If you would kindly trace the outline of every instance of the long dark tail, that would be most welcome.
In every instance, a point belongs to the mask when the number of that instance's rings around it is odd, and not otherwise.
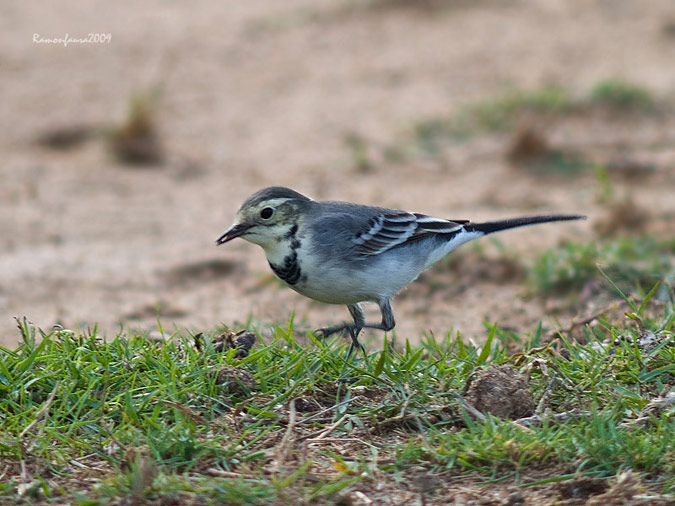
[[[464,225],[464,229],[469,232],[474,231],[481,232],[487,235],[496,232],[513,228],[543,223],[559,221],[566,221],[586,219],[586,216],[580,215],[543,215],[539,216],[522,217],[495,221],[482,223],[468,223]]]

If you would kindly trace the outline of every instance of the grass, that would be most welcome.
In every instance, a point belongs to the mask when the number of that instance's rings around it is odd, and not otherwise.
[[[449,148],[487,134],[510,134],[523,127],[530,127],[546,141],[546,132],[567,118],[592,115],[597,110],[613,113],[627,113],[637,115],[650,115],[658,109],[671,107],[667,101],[657,99],[645,88],[620,78],[611,78],[599,81],[583,94],[575,95],[558,86],[545,86],[529,89],[512,89],[488,99],[466,104],[458,109],[454,114],[439,115],[416,122],[405,136],[392,144],[382,147],[371,145],[357,134],[351,134],[358,142],[347,142],[356,168],[361,169],[365,163],[370,170],[380,158],[389,163],[404,163],[412,161],[432,161],[444,167]],[[591,165],[579,158],[580,153],[562,151],[553,146],[546,146],[537,169],[566,174]],[[380,151],[380,156],[371,156],[373,151]],[[612,120],[605,118],[609,126]]]
[[[603,241],[581,242],[569,242],[556,249],[545,252],[536,260],[530,272],[529,283],[536,293],[558,293],[579,290],[590,281],[603,279],[598,266],[608,273],[615,283],[627,291],[637,283],[643,286],[651,286],[660,279],[673,284],[675,272],[675,238],[659,238],[649,235],[639,237],[625,236]],[[606,285],[608,290],[612,289],[611,285]]]
[[[553,115],[569,111],[574,105],[572,98],[562,89],[558,87],[549,86],[530,90],[512,90],[504,94],[488,100],[470,104],[460,111],[452,121],[453,129],[458,135],[473,133],[504,131],[513,128],[522,117],[529,113]]]
[[[464,106],[453,118],[444,121],[436,119],[420,123],[424,133],[426,124],[436,125],[430,132],[438,136],[439,130],[438,126],[443,125],[444,134],[461,138],[483,133],[508,131],[518,126],[520,121],[528,115],[551,119],[575,112],[581,112],[593,107],[599,107],[611,111],[625,111],[633,113],[653,113],[656,106],[656,100],[646,88],[620,78],[612,78],[599,81],[583,96],[575,97],[562,88],[555,86],[545,86],[540,88],[511,90],[488,100],[480,101]],[[418,125],[414,130],[419,134],[420,129]]]
[[[611,78],[599,82],[590,90],[590,103],[615,110],[622,110],[649,113],[654,112],[656,106],[654,99],[648,90],[643,87],[620,78]]]
[[[554,86],[531,90],[513,90],[489,100],[472,103],[464,106],[453,117],[436,117],[420,121],[413,126],[411,148],[406,149],[390,147],[385,152],[385,158],[395,162],[406,158],[437,158],[442,157],[445,147],[450,144],[462,142],[479,134],[506,131],[515,127],[520,119],[531,112],[538,115],[554,115],[568,110],[572,105],[571,98],[561,89]]]
[[[420,346],[395,349],[385,340],[383,350],[353,358],[346,366],[342,359],[346,343],[314,341],[304,348],[295,343],[293,322],[275,329],[275,338],[258,344],[246,358],[235,358],[235,350],[217,353],[214,348],[215,332],[197,347],[192,338],[173,335],[158,343],[138,334],[123,334],[105,340],[95,329],[86,332],[57,329],[45,334],[21,320],[21,341],[16,349],[0,349],[0,502],[99,504],[325,504],[346,503],[352,493],[375,494],[404,482],[432,498],[443,498],[445,478],[469,473],[484,481],[513,480],[526,489],[585,476],[602,481],[632,469],[655,495],[675,494],[675,422],[672,408],[648,416],[642,425],[631,425],[655,397],[665,395],[675,382],[675,348],[672,344],[675,309],[672,303],[659,306],[659,313],[647,312],[654,289],[644,297],[625,327],[603,326],[588,329],[586,346],[560,338],[554,345],[545,346],[540,330],[522,339],[521,351],[514,355],[506,350],[495,325],[485,346],[477,347],[449,334],[439,341],[427,335]],[[489,415],[470,416],[458,399],[476,369],[504,363],[528,373],[530,390],[536,404],[538,420],[527,425]],[[232,388],[218,373],[228,366],[248,373],[256,382]],[[648,331],[663,338],[661,343],[647,350],[636,347],[638,337]],[[528,473],[544,465],[549,475],[540,483],[531,479]]]

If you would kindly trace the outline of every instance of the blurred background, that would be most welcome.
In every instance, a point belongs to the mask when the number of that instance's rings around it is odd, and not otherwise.
[[[227,2],[149,0],[131,3],[3,0],[0,9],[0,344],[11,345],[20,337],[13,317],[24,317],[47,331],[56,323],[71,328],[98,327],[111,336],[122,327],[154,331],[159,317],[165,330],[203,331],[224,324],[237,328],[250,320],[264,335],[275,324],[285,324],[293,312],[299,329],[310,329],[347,319],[347,309],[314,303],[281,286],[271,275],[261,249],[239,240],[217,249],[213,241],[230,225],[242,200],[267,185],[286,185],[317,199],[344,200],[406,209],[448,218],[479,220],[551,212],[588,214],[590,221],[522,229],[466,247],[428,273],[395,301],[398,337],[418,340],[424,331],[443,336],[450,328],[478,341],[485,335],[484,320],[526,331],[542,320],[546,326],[562,325],[608,302],[594,275],[598,244],[635,238],[675,238],[675,4],[670,0],[652,0],[648,6],[628,0],[516,0],[511,2],[454,0],[307,0]],[[640,239],[630,252],[616,248],[610,269],[621,270],[623,262],[656,258],[666,281],[672,280],[672,249]],[[570,267],[559,262],[563,254],[580,259]]]

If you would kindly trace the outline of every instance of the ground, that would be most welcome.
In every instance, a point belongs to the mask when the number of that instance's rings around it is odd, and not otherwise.
[[[259,248],[239,240],[217,249],[215,239],[229,227],[242,200],[266,185],[286,185],[317,199],[345,200],[411,210],[447,218],[479,220],[553,212],[586,214],[590,220],[514,231],[499,236],[499,244],[485,239],[479,249],[464,246],[455,263],[438,265],[394,301],[397,339],[417,342],[425,331],[440,337],[451,329],[478,343],[487,336],[486,321],[529,333],[541,320],[545,328],[563,326],[594,307],[561,306],[549,296],[528,289],[525,270],[540,254],[570,240],[590,241],[629,224],[629,233],[647,232],[662,237],[672,236],[675,213],[675,116],[663,104],[672,104],[675,87],[675,8],[670,0],[653,0],[648,8],[627,0],[604,1],[520,0],[509,2],[358,0],[232,2],[222,5],[204,1],[186,3],[151,0],[123,9],[103,1],[83,3],[71,0],[54,3],[7,1],[0,4],[0,95],[2,99],[0,161],[0,344],[13,347],[19,338],[14,317],[26,317],[40,328],[97,326],[111,336],[123,327],[155,331],[159,317],[166,330],[200,332],[224,324],[239,329],[249,320],[263,336],[293,313],[299,330],[327,326],[349,316],[345,308],[311,302],[276,283]],[[515,124],[449,140],[439,151],[425,146],[421,127],[451,120],[472,107],[517,90],[562,89],[581,104],[600,81],[618,79],[647,89],[657,106],[650,112],[575,111],[560,118],[522,118]],[[109,148],[115,126],[123,123],[134,100],[153,102],[160,160],[137,165],[116,157]],[[585,168],[554,173],[524,169],[532,128],[544,136],[543,144],[582,157]],[[603,199],[596,166],[606,166],[618,199],[630,203],[613,214]],[[87,37],[90,33],[111,35],[109,43],[47,43],[45,39]],[[368,333],[373,348],[382,343],[381,333]],[[525,158],[518,145],[526,138]]]
[[[669,1],[652,2],[647,10],[628,2],[463,2],[338,1],[246,2],[217,7],[205,2],[188,5],[151,1],[135,6],[133,12],[98,3],[60,2],[58,6],[5,2],[1,8],[3,99],[1,154],[0,343],[15,342],[13,316],[25,316],[41,327],[98,325],[113,334],[122,325],[148,329],[156,323],[158,306],[163,324],[196,330],[253,319],[261,331],[291,314],[308,329],[346,319],[346,309],[312,303],[272,282],[262,251],[242,240],[217,249],[213,242],[231,223],[239,204],[252,192],[269,184],[287,185],[318,199],[346,200],[408,209],[448,218],[480,220],[530,213],[565,212],[589,214],[591,222],[548,226],[508,233],[499,239],[526,262],[565,239],[593,237],[592,225],[600,213],[592,171],[553,178],[512,169],[505,155],[508,135],[485,137],[451,146],[442,163],[422,157],[393,164],[379,156],[362,171],[346,139],[365,139],[369,147],[404,145],[415,125],[430,119],[450,117],[466,104],[491,98],[510,89],[531,89],[553,84],[582,96],[600,80],[620,76],[666,98],[675,88],[675,10]],[[490,280],[477,275],[459,296],[455,276],[430,273],[424,278],[448,288],[437,290],[432,303],[404,295],[395,304],[398,338],[416,340],[424,330],[443,335],[450,327],[479,340],[485,336],[484,319],[522,328],[550,318],[542,298],[523,300],[522,280]],[[601,156],[637,156],[656,167],[656,177],[631,184],[634,200],[672,217],[673,122],[662,120],[636,128],[634,119],[606,122],[582,119],[555,133],[559,142],[577,149],[600,146]],[[166,161],[148,166],[131,166],[114,159],[99,136],[63,151],[45,147],[40,138],[66,129],[107,129],[123,120],[132,96],[160,87],[156,116]],[[109,43],[59,45],[33,41],[59,37],[84,37],[91,33],[112,34]]]

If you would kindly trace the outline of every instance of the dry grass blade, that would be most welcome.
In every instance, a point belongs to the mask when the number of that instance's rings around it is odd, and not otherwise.
[[[40,409],[36,414],[35,417],[31,423],[23,429],[19,436],[22,440],[26,434],[32,430],[47,414],[51,405],[54,400],[59,387],[59,383],[57,383],[43,405]]]
[[[304,418],[297,423],[302,424],[319,418],[326,413],[348,404],[354,401],[359,398],[358,396],[356,397],[351,397],[343,401],[336,404],[323,409],[316,413],[310,416]]]
[[[643,427],[647,425],[653,417],[661,418],[668,408],[675,405],[675,392],[669,392],[667,395],[654,399],[646,406],[640,412],[636,419],[624,422],[620,425],[623,427],[634,427],[639,426]]]
[[[195,422],[200,425],[208,425],[208,422],[200,415],[196,413],[188,407],[178,403],[172,401],[166,400],[162,400],[161,402],[166,405],[176,409],[191,419]]]
[[[272,468],[277,472],[281,470],[288,457],[289,456],[293,440],[293,434],[295,430],[296,422],[296,416],[295,399],[292,399],[289,404],[289,418],[286,431],[275,453],[275,457],[272,463]]]
[[[589,416],[591,412],[586,412],[574,410],[569,412],[558,413],[548,416],[537,414],[535,415],[514,420],[514,423],[520,425],[528,427],[529,426],[538,425],[542,423],[544,419],[552,419],[558,422],[564,422],[574,417],[582,417]]]
[[[547,402],[551,395],[554,390],[557,383],[558,375],[555,371],[548,385],[546,390],[540,399],[534,414],[542,415],[544,411]]]
[[[459,402],[465,410],[471,417],[479,421],[484,422],[486,419],[485,415],[484,415],[478,410],[468,401],[460,394],[457,392],[453,391],[452,394]]]
[[[309,441],[312,442],[316,442],[321,440],[325,438],[329,435],[335,430],[342,425],[349,415],[345,414],[338,420],[333,424],[327,428],[321,431],[316,437],[312,437]]]

